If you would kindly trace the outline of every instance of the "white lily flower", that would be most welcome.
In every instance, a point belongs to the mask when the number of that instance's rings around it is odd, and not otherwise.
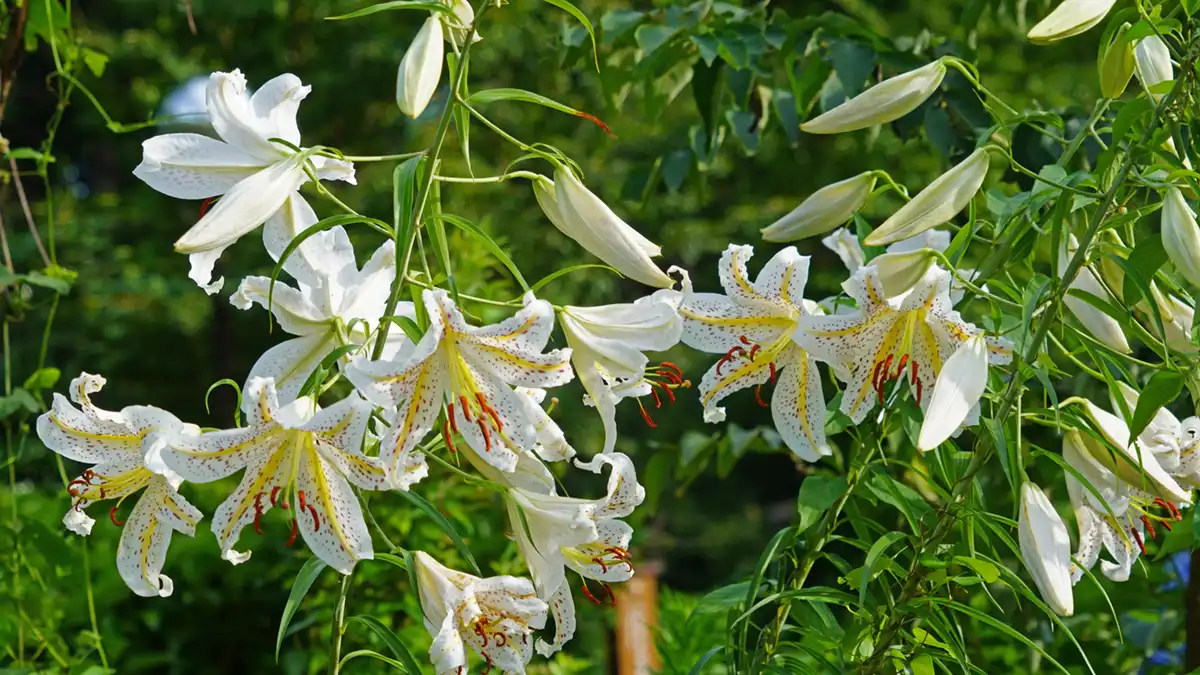
[[[242,406],[248,426],[179,437],[164,454],[168,465],[189,481],[200,483],[216,481],[245,468],[241,483],[216,511],[211,524],[225,559],[236,565],[250,558],[250,553],[233,550],[244,528],[251,525],[262,535],[261,517],[277,506],[285,510],[294,508],[289,546],[298,532],[314,553],[329,566],[347,575],[359,560],[373,558],[372,544],[357,497],[350,484],[367,491],[387,488],[386,474],[377,459],[363,455],[361,448],[371,407],[356,393],[322,410],[311,397],[302,397],[283,407],[278,404],[274,382],[268,378],[254,378],[246,385]]]
[[[210,77],[206,97],[207,111],[219,140],[192,133],[176,133],[157,136],[143,142],[143,159],[133,174],[158,191],[179,199],[204,199],[224,195],[175,244],[176,251],[190,255],[190,278],[212,295],[220,289],[223,279],[211,282],[213,265],[225,248],[287,207],[290,200],[299,199],[297,189],[308,180],[302,155],[286,145],[269,140],[276,137],[298,148],[301,142],[295,117],[299,104],[311,91],[293,74],[283,74],[265,83],[252,97],[247,95],[245,78],[238,69],[230,73],[215,72]],[[355,183],[353,164],[313,154],[307,158],[320,178]]]
[[[650,260],[661,255],[661,248],[649,240],[615,214],[605,203],[583,185],[568,167],[557,165],[553,182],[543,179],[533,181],[534,192],[539,205],[552,224],[564,234],[623,275],[652,287],[669,288],[674,285],[672,279]]]
[[[544,449],[537,426],[554,423],[532,415],[524,396],[513,390],[513,386],[536,388],[561,386],[573,379],[570,348],[544,351],[553,327],[554,313],[550,304],[527,294],[525,307],[504,322],[482,327],[470,326],[445,290],[425,290],[421,296],[431,324],[419,343],[391,360],[370,361],[360,356],[344,369],[346,375],[372,404],[398,409],[395,420],[380,445],[380,458],[395,488],[406,489],[427,475],[426,460],[416,446],[428,434],[445,403],[448,417],[442,431],[449,442],[452,430],[462,435],[475,453],[501,472],[514,472],[521,452]],[[551,461],[561,456],[545,457]]]
[[[1169,187],[1164,198],[1161,221],[1161,229],[1163,246],[1176,269],[1193,285],[1200,286],[1200,226],[1198,226],[1193,212],[1178,188]]]
[[[1021,555],[1024,563],[1033,578],[1041,596],[1049,607],[1059,616],[1072,616],[1074,607],[1071,575],[1070,540],[1066,525],[1042,490],[1030,481],[1022,484],[1018,531]]]
[[[599,602],[587,588],[586,579],[598,581],[607,589],[607,584],[627,581],[635,573],[628,551],[633,529],[619,518],[629,515],[644,500],[645,491],[638,482],[633,463],[625,454],[615,453],[597,453],[589,463],[576,462],[579,467],[600,474],[605,463],[611,465],[607,495],[600,499],[582,499],[558,496],[550,482],[549,490],[514,487],[509,490],[507,503],[510,528],[513,532],[519,549],[529,567],[538,596],[547,601],[556,623],[555,639],[551,642],[539,640],[536,646],[538,653],[548,657],[559,650],[574,634],[576,620],[573,599],[565,573],[568,568],[585,578],[583,589],[589,599]]]
[[[420,600],[426,628],[434,638],[429,652],[436,675],[461,675],[467,668],[467,645],[484,658],[490,669],[494,667],[505,673],[523,673],[534,652],[529,635],[544,626],[547,613],[547,604],[537,597],[531,582],[527,579],[505,576],[482,578],[447,568],[422,551],[415,551],[413,556]]]
[[[414,118],[419,117],[427,107],[437,88],[444,65],[443,25],[437,12],[432,12],[418,32],[402,59],[397,72],[396,101],[402,113]]]
[[[964,320],[953,310],[949,294],[950,274],[939,267],[932,267],[908,293],[892,298],[886,297],[876,267],[869,265],[862,268],[843,284],[844,291],[856,301],[857,311],[844,315],[804,317],[796,334],[796,340],[816,358],[834,366],[834,373],[847,385],[842,397],[841,411],[859,424],[878,402],[882,407],[888,379],[906,380],[918,403],[929,416],[929,399],[936,395],[936,385],[944,364],[961,345],[983,331]],[[986,337],[989,364],[997,365],[1009,363],[1012,357],[1012,345],[1007,339]],[[973,409],[966,423],[973,424],[978,409]]]
[[[1179,485],[1155,458],[1154,452],[1137,439],[1131,439],[1129,429],[1121,418],[1100,408],[1085,398],[1084,407],[1086,414],[1109,445],[1105,445],[1091,436],[1082,436],[1082,447],[1100,464],[1127,484],[1146,490],[1172,502],[1185,505],[1191,503],[1190,492]]]
[[[837,255],[851,275],[865,264],[865,253],[854,232],[847,227],[841,227],[820,240],[822,245]]]
[[[804,200],[799,206],[761,231],[764,240],[772,242],[786,242],[826,233],[840,226],[852,218],[853,214],[864,206],[874,188],[876,181],[876,172],[870,171],[823,187]]]
[[[982,334],[976,334],[958,347],[946,362],[937,377],[927,412],[919,433],[918,448],[922,451],[928,451],[940,445],[960,428],[967,419],[969,412],[977,406],[987,384],[988,350]]]
[[[1169,49],[1161,38],[1156,35],[1150,35],[1140,40],[1134,49],[1135,66],[1138,77],[1151,100],[1157,103],[1166,93],[1161,91],[1153,91],[1161,84],[1175,79]]]
[[[1114,5],[1116,0],[1065,0],[1028,32],[1027,37],[1033,42],[1039,44],[1047,44],[1080,34],[1100,23]]]
[[[858,130],[888,123],[900,118],[916,109],[929,98],[940,85],[946,73],[946,67],[943,59],[939,59],[920,68],[892,77],[869,88],[857,96],[848,100],[801,125],[801,130],[814,134],[832,134]]]
[[[99,392],[106,382],[102,376],[83,373],[70,383],[70,397],[79,407],[75,407],[62,395],[55,393],[52,408],[37,419],[37,433],[46,447],[69,459],[93,465],[67,485],[73,502],[63,521],[70,531],[89,536],[95,521],[83,512],[91,504],[105,500],[119,500],[109,511],[110,520],[117,526],[124,526],[118,545],[117,564],[120,575],[131,590],[143,597],[166,597],[173,593],[173,581],[161,572],[173,531],[193,536],[202,514],[178,493],[181,478],[167,469],[160,456],[162,446],[177,435],[198,431],[194,426],[184,424],[166,411],[151,406],[129,406],[117,413],[101,409],[92,404],[90,395]],[[146,487],[125,523],[118,521],[117,512],[124,499]]]
[[[368,326],[377,326],[383,314],[395,272],[394,242],[389,241],[380,246],[360,271],[357,266],[352,245],[345,231],[338,227],[313,235],[324,252],[323,266],[311,281],[299,280],[295,288],[277,281],[271,296],[271,278],[256,276],[246,277],[230,300],[233,305],[244,310],[257,303],[264,308],[270,307],[283,330],[298,337],[283,342],[265,352],[253,366],[247,380],[270,377],[275,381],[278,396],[285,404],[295,399],[308,376],[329,353],[343,344],[365,344],[368,340]],[[389,333],[386,355],[393,355],[409,341],[403,332],[396,330]],[[415,311],[411,301],[397,305],[396,314],[415,319]],[[349,360],[348,354],[338,361],[342,365]]]
[[[730,245],[722,255],[718,272],[725,294],[694,293],[689,279],[685,277],[679,314],[684,318],[682,341],[693,349],[725,355],[703,376],[699,389],[706,422],[719,422],[725,419],[725,410],[717,405],[731,393],[753,386],[758,405],[771,408],[773,421],[784,442],[798,458],[812,463],[831,453],[825,439],[825,402],[815,361],[792,339],[802,318],[816,306],[803,298],[809,270],[809,257],[800,256],[794,246],[778,251],[764,266],[752,284],[745,264],[753,254],[752,246]],[[763,398],[760,389],[769,382],[777,385],[768,404]]]
[[[866,245],[885,245],[909,238],[948,222],[967,207],[980,188],[987,175],[989,167],[989,148],[985,146],[976,150],[964,160],[937,178],[899,209],[864,240]]]
[[[1082,326],[1085,331],[1097,340],[1117,352],[1127,354],[1132,351],[1118,321],[1083,299],[1068,293],[1064,298],[1064,303]],[[1114,301],[1113,298],[1090,266],[1085,265],[1080,268],[1068,288],[1083,291],[1102,300]],[[1058,268],[1060,272],[1067,267],[1070,257],[1074,255],[1078,245],[1074,235],[1069,234],[1061,243],[1058,254]]]
[[[617,438],[616,405],[622,398],[652,395],[661,407],[660,392],[673,403],[677,388],[690,386],[677,367],[668,362],[651,368],[644,351],[662,352],[674,346],[680,341],[683,322],[677,311],[679,293],[671,291],[660,291],[631,303],[586,307],[565,306],[560,315],[561,326],[572,351],[573,364],[587,395],[587,401],[599,411],[604,424],[605,442],[602,452],[612,452]],[[649,419],[643,405],[643,415]]]
[[[1063,459],[1083,477],[1095,491],[1090,490],[1070,473],[1065,478],[1079,529],[1079,544],[1071,570],[1073,583],[1078,583],[1086,569],[1090,569],[1098,559],[1102,546],[1113,559],[1101,562],[1101,570],[1111,581],[1127,581],[1138,555],[1145,552],[1145,533],[1148,527],[1154,537],[1153,522],[1158,521],[1170,530],[1170,521],[1181,517],[1174,502],[1151,495],[1124,482],[1097,458],[1094,440],[1073,429],[1064,437]],[[1167,516],[1151,514],[1154,509],[1166,510]]]

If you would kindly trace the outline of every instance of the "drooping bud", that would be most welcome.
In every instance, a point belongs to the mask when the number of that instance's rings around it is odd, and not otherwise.
[[[451,20],[456,26],[446,26],[446,37],[455,44],[461,46],[465,43],[466,38],[475,19],[475,13],[468,0],[451,0],[452,16]],[[483,39],[476,31],[472,42],[478,42]]]
[[[430,102],[437,87],[442,73],[444,52],[442,23],[438,15],[434,14],[427,19],[403,57],[398,69],[397,78],[396,100],[401,112],[413,118],[420,116]]]
[[[1134,50],[1137,75],[1148,95],[1156,102],[1166,93],[1159,85],[1174,80],[1173,67],[1167,45],[1156,34],[1140,40]]]
[[[1161,230],[1164,249],[1177,270],[1193,285],[1200,287],[1200,228],[1197,224],[1194,213],[1188,205],[1179,189],[1172,187],[1167,190],[1162,209]]]
[[[865,172],[856,176],[823,187],[804,200],[797,208],[762,230],[762,236],[767,242],[788,242],[826,233],[848,221],[866,202],[875,186],[876,180],[875,172]]]
[[[960,163],[937,178],[911,200],[897,211],[863,241],[868,245],[885,245],[908,238],[947,222],[964,209],[979,190],[987,174],[989,166],[988,147],[976,150]]]
[[[1107,98],[1118,98],[1123,94],[1134,72],[1135,66],[1134,49],[1131,41],[1125,38],[1126,33],[1131,26],[1126,22],[1116,33],[1108,44],[1102,49],[1098,63],[1100,87],[1103,96]]]
[[[930,249],[924,248],[911,251],[891,252],[879,255],[872,259],[869,264],[877,269],[877,278],[880,282],[886,297],[891,298],[906,293],[923,278],[936,259],[935,252]]]
[[[801,130],[814,134],[832,134],[858,130],[891,122],[913,111],[928,99],[940,85],[946,73],[946,66],[942,58],[925,66],[891,78],[875,85],[853,98],[801,125]]]
[[[619,217],[601,200],[583,185],[567,167],[560,165],[555,169],[555,179],[552,183],[543,179],[534,181],[535,196],[543,211],[556,227],[591,253],[627,277],[653,287],[668,288],[673,285],[673,280],[654,264],[651,258],[661,254],[660,247],[647,239]]]
[[[1065,0],[1028,32],[1027,37],[1033,42],[1039,44],[1047,44],[1083,33],[1098,24],[1107,14],[1115,4],[1115,0]]]
[[[1059,616],[1071,616],[1073,612],[1073,595],[1070,571],[1070,540],[1066,525],[1042,490],[1037,485],[1027,481],[1022,486],[1018,530],[1021,555],[1025,566],[1033,578],[1041,596],[1049,607]]]

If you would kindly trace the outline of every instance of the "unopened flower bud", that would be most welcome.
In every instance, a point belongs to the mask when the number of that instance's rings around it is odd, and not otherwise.
[[[444,48],[443,41],[443,27],[440,19],[435,13],[427,19],[403,57],[398,69],[397,79],[396,100],[401,112],[413,118],[420,116],[431,100],[438,85],[443,67]]]
[[[1118,98],[1123,94],[1134,72],[1135,66],[1134,49],[1132,43],[1123,36],[1130,27],[1127,22],[1121,28],[1107,46],[1102,50],[1098,64],[1099,68],[1099,78],[1102,95],[1108,98]]]
[[[1161,221],[1161,230],[1164,249],[1177,270],[1193,285],[1200,287],[1200,231],[1193,212],[1186,202],[1179,189],[1170,187],[1164,199]]]
[[[1065,0],[1028,32],[1027,37],[1033,42],[1039,44],[1047,44],[1083,33],[1098,24],[1107,14],[1115,4],[1115,0]]]
[[[858,130],[891,122],[913,111],[928,99],[940,85],[946,73],[944,60],[940,59],[918,69],[890,78],[870,88],[853,98],[801,125],[803,131],[814,134],[832,134]]]
[[[885,245],[911,237],[947,222],[964,209],[979,190],[987,174],[989,166],[988,147],[976,150],[964,160],[936,179],[910,201],[898,210],[863,241],[868,245]]]
[[[848,221],[866,202],[876,183],[875,172],[865,172],[856,176],[823,187],[804,200],[797,208],[762,230],[762,236],[767,242],[788,242],[826,233]]]

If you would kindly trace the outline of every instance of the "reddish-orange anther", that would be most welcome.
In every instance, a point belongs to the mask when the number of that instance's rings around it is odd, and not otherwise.
[[[119,527],[123,525],[125,521],[119,521],[116,516],[116,513],[119,507],[119,503],[113,506],[112,506],[109,512],[109,516],[114,525]]]

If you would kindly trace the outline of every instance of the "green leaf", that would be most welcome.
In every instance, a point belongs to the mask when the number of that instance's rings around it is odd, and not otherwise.
[[[373,554],[373,559],[385,562],[405,570],[407,570],[408,566],[406,561],[403,557],[388,553],[383,553],[377,552]]]
[[[567,274],[584,269],[591,269],[595,268],[608,270],[619,276],[622,276],[619,271],[607,265],[601,264],[587,263],[589,264],[576,264],[553,272],[544,277],[530,287],[529,291],[536,294],[544,287],[551,282]]]
[[[1045,651],[1040,645],[1014,629],[1007,623],[992,617],[982,611],[955,601],[930,596],[924,600],[947,606],[956,611],[971,617],[998,630],[1037,652],[1045,659],[1064,673],[1070,672]]]
[[[604,44],[609,45],[640,23],[646,16],[646,12],[624,9],[615,9],[607,11],[601,18],[600,25],[603,35]]]
[[[701,656],[689,672],[689,675],[700,675],[703,671],[705,667],[713,658],[717,654],[724,648],[724,645],[720,645],[710,649]]]
[[[102,77],[109,59],[108,55],[102,53],[84,46],[81,50],[82,57],[85,65],[92,74],[97,78]]]
[[[872,545],[867,554],[862,571],[862,575],[859,590],[859,605],[864,607],[869,582],[873,575],[875,566],[884,552],[892,545],[907,535],[903,532],[893,531],[882,536]]]
[[[519,101],[533,103],[575,116],[585,118],[601,127],[607,133],[612,133],[606,124],[594,116],[561,103],[545,96],[517,88],[494,88],[473,93],[466,100],[469,105],[475,107],[498,101]]]
[[[1016,353],[1023,355],[1027,353],[1034,313],[1041,304],[1049,288],[1051,281],[1049,277],[1035,272],[1030,280],[1022,291],[1022,324],[1015,341]],[[1037,351],[1041,350],[1040,344]]]
[[[405,673],[409,672],[402,663],[371,650],[365,649],[363,650],[355,650],[343,656],[339,663],[338,672],[350,660],[360,657],[370,657],[388,664],[400,671]]]
[[[322,383],[326,374],[340,358],[359,349],[362,345],[348,344],[336,348],[324,356],[320,363],[316,366],[303,383],[298,396],[305,396],[320,393],[316,390]]]
[[[423,157],[414,157],[406,160],[397,166],[393,172],[393,230],[398,247],[409,241],[412,235],[415,195],[417,178],[424,159]],[[397,256],[403,253],[397,250]]]
[[[750,586],[750,582],[743,581],[718,588],[702,596],[693,609],[689,617],[697,615],[721,613],[738,606],[744,599]]]
[[[416,322],[406,316],[394,316],[390,317],[384,317],[383,320],[388,320],[400,327],[411,341],[415,343],[419,342],[423,336],[423,332]]]
[[[21,388],[16,388],[10,396],[0,397],[0,419],[5,419],[22,410],[32,413],[37,413],[41,411],[41,406],[35,398],[27,391]]]
[[[459,216],[448,214],[442,214],[443,220],[452,224],[478,239],[510,272],[519,284],[523,291],[528,292],[530,288],[515,264],[503,249],[486,233],[473,223]]]
[[[474,575],[483,576],[470,550],[452,523],[429,502],[417,493],[408,490],[406,491],[396,491],[399,495],[426,513],[435,523],[451,540],[454,546],[471,567]]]
[[[49,367],[38,369],[23,382],[22,388],[31,391],[38,391],[51,388],[56,384],[59,379],[61,374],[59,368]]]
[[[303,565],[294,581],[283,611],[278,632],[275,653],[276,664],[278,661],[280,648],[288,626],[303,599],[316,579],[327,566],[318,558],[312,557]]]
[[[1136,438],[1143,432],[1160,408],[1177,399],[1184,385],[1184,376],[1180,373],[1166,370],[1156,372],[1150,379],[1138,398],[1137,404],[1130,426],[1130,439]]]
[[[830,508],[846,490],[848,485],[847,479],[843,476],[809,475],[802,481],[797,500],[797,507],[800,519],[797,528],[797,532],[804,532],[818,520],[824,512]]]
[[[422,672],[414,656],[393,631],[388,628],[373,616],[363,615],[350,616],[350,621],[356,621],[364,625],[377,635],[411,675],[418,675]]]
[[[61,294],[67,294],[70,290],[71,284],[67,281],[61,278],[49,275],[40,271],[33,271],[19,277],[27,283],[37,286],[47,288]]]
[[[592,46],[595,66],[597,71],[599,71],[598,56],[594,29],[590,21],[587,16],[568,0],[544,0],[544,2],[555,6],[571,14],[586,30],[590,38]]]
[[[1140,239],[1126,260],[1128,267],[1121,266],[1125,269],[1131,268],[1136,270],[1138,278],[1146,284],[1153,280],[1154,276],[1167,260],[1167,256],[1160,236],[1140,237]],[[1132,299],[1145,294],[1133,278],[1127,274],[1123,282],[1122,297],[1126,299],[1126,305],[1133,306]],[[1148,298],[1147,302],[1153,306],[1154,302],[1152,298]]]
[[[358,18],[384,11],[395,10],[413,10],[434,11],[446,13],[451,13],[452,9],[447,5],[441,2],[422,0],[394,0],[375,4],[346,14],[328,17],[324,20],[342,20]]]
[[[657,24],[643,24],[635,30],[635,39],[639,48],[643,53],[643,59],[648,56],[668,41],[678,32],[678,28],[674,28]]]
[[[983,559],[964,556],[954,556],[955,561],[970,568],[987,583],[995,583],[1000,577],[1000,572],[996,565]]]

